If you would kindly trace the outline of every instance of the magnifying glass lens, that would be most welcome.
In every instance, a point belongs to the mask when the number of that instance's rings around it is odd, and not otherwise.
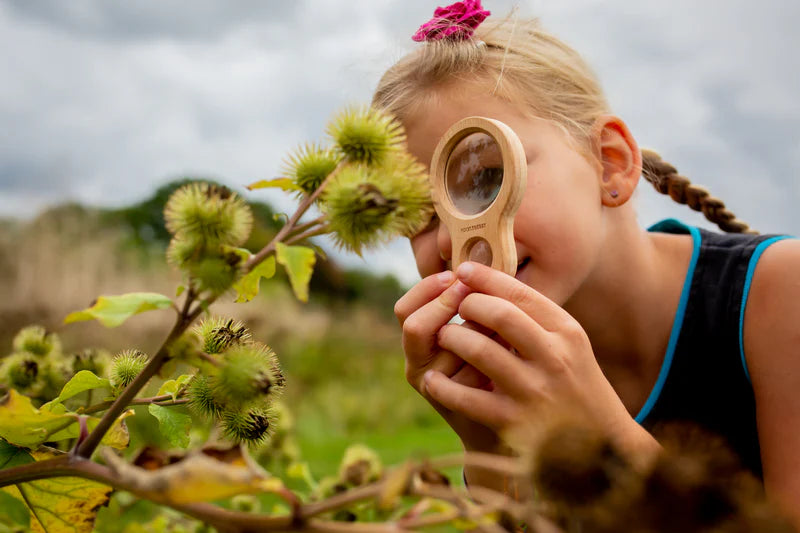
[[[448,159],[445,178],[447,192],[453,205],[464,215],[476,215],[487,209],[496,198],[501,188],[503,177],[502,153],[499,146],[492,136],[483,133],[472,133],[457,143],[453,149]]]

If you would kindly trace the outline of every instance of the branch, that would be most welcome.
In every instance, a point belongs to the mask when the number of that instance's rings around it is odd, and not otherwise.
[[[148,398],[139,398],[132,400],[129,406],[135,405],[154,404],[166,406],[178,405],[188,403],[189,399],[183,398],[172,400],[172,395],[167,394]],[[114,399],[109,401],[101,402],[82,409],[78,409],[78,414],[89,414],[107,409],[114,403]]]
[[[393,524],[371,523],[347,523],[319,520],[304,520],[290,515],[278,516],[260,515],[228,510],[212,504],[205,503],[175,504],[167,502],[156,502],[166,505],[211,525],[220,531],[240,532],[245,531],[260,531],[264,530],[283,531],[289,530],[325,533],[401,533],[408,530],[400,528]],[[0,487],[47,478],[72,476],[89,479],[111,486],[119,490],[126,490],[139,497],[148,498],[134,487],[115,475],[110,468],[82,457],[66,454],[55,458],[28,464],[0,471]],[[300,511],[301,515],[307,515],[301,506]]]
[[[292,244],[315,236],[324,234],[329,233],[330,229],[328,225],[326,224],[319,227],[311,229],[303,233],[299,234],[289,237],[285,240],[285,244]]]
[[[311,221],[297,226],[289,232],[286,236],[287,240],[302,232],[304,232],[316,225],[321,225],[325,221],[326,217],[325,215],[322,215]]]
[[[342,161],[338,165],[325,179],[313,193],[305,197],[295,212],[268,244],[246,262],[244,269],[245,272],[249,272],[275,250],[275,245],[296,229],[297,223],[300,219],[321,194],[325,187],[341,170],[345,165],[347,161]]]
[[[77,455],[86,458],[90,457],[99,444],[105,434],[110,428],[118,416],[133,402],[136,395],[160,369],[169,357],[168,348],[188,327],[192,321],[184,315],[180,315],[173,328],[156,354],[138,376],[130,383],[110,406],[94,429],[85,440],[77,446]],[[187,310],[190,304],[188,297],[192,295],[187,295],[187,301],[183,308]]]

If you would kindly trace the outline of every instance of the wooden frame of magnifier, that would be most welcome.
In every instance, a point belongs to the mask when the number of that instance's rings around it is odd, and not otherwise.
[[[469,259],[469,250],[476,240],[483,239],[488,243],[492,253],[491,267],[514,276],[517,268],[517,258],[513,232],[514,216],[521,203],[526,188],[527,176],[527,160],[520,140],[510,127],[497,120],[477,116],[464,118],[448,129],[439,142],[432,158],[430,175],[434,207],[441,222],[445,224],[450,234],[452,245],[452,270],[456,269],[459,264]],[[453,150],[461,140],[473,133],[483,133],[489,135],[499,146],[502,157],[503,177],[500,189],[489,207],[477,214],[465,215],[453,203],[447,190],[447,172],[448,162]]]

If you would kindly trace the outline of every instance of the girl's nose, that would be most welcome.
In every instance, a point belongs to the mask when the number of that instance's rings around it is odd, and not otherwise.
[[[450,263],[452,255],[452,242],[447,227],[440,220],[437,233],[437,246],[439,250],[440,257],[446,262]]]

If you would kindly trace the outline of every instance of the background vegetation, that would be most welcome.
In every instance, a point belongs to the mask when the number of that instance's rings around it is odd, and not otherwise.
[[[386,463],[401,462],[409,457],[458,451],[458,441],[435,413],[404,381],[400,331],[391,309],[404,290],[393,276],[377,276],[365,271],[343,270],[329,259],[319,262],[312,279],[309,303],[298,302],[281,276],[263,281],[260,295],[248,305],[236,305],[225,299],[214,305],[214,314],[238,318],[252,330],[254,337],[270,345],[278,355],[288,381],[283,400],[291,407],[298,451],[316,478],[335,473],[347,445],[360,441],[375,449]],[[22,327],[35,322],[60,335],[66,351],[98,346],[112,351],[134,348],[153,354],[171,326],[170,311],[151,312],[136,317],[117,328],[107,329],[94,322],[61,325],[65,314],[86,307],[97,295],[149,290],[171,295],[180,282],[180,274],[166,265],[164,254],[170,236],[164,231],[163,208],[167,198],[183,181],[177,181],[159,189],[148,200],[122,209],[104,210],[69,204],[48,210],[29,222],[0,220],[0,354],[10,353],[12,336]],[[278,227],[273,210],[266,204],[250,203],[256,219],[247,248],[255,251],[267,243]],[[136,421],[144,415],[127,420],[132,434],[132,452],[149,444],[169,447],[150,423]]]

